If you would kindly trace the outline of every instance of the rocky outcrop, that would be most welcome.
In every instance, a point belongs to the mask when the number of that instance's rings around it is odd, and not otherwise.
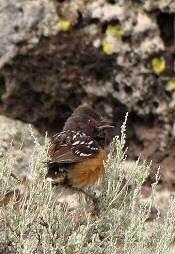
[[[4,160],[9,162],[8,167],[10,168],[11,172],[17,175],[21,174],[26,174],[30,173],[30,169],[29,166],[32,162],[32,159],[38,152],[35,144],[36,138],[39,143],[44,144],[44,139],[38,132],[34,127],[28,126],[30,125],[22,122],[22,121],[10,119],[4,116],[0,116],[0,158],[2,158],[6,159]],[[3,162],[1,161],[1,162],[3,166]]]
[[[163,168],[163,173],[168,169],[173,171],[175,158],[174,151],[175,124],[174,120],[175,112],[175,84],[174,61],[175,51],[173,30],[174,22],[175,2],[170,0],[153,1],[149,0],[141,1],[121,0],[117,1],[105,0],[84,1],[86,0],[64,1],[38,0],[33,1],[2,0],[0,7],[0,56],[1,78],[0,94],[1,98],[0,105],[0,112],[5,115],[32,123],[43,131],[48,130],[52,133],[61,128],[65,120],[70,114],[74,108],[83,103],[92,106],[118,123],[119,127],[126,111],[130,112],[128,132],[129,154],[131,158],[135,158],[141,154],[143,158],[153,159],[155,165],[161,164]]]

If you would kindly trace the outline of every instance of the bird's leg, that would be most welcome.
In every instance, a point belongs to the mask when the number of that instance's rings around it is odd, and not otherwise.
[[[93,215],[97,215],[98,217],[99,211],[99,203],[98,198],[95,197],[95,196],[88,193],[83,190],[79,190],[83,192],[81,193],[83,193],[92,200],[94,208],[93,213]]]
[[[93,215],[98,215],[99,213],[99,205],[98,198],[95,197],[95,196],[88,193],[82,189],[79,189],[74,187],[73,188],[77,190],[75,191],[78,191],[84,194],[84,195],[92,200],[94,208],[93,213]]]

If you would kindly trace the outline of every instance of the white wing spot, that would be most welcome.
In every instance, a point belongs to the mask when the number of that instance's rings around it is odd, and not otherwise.
[[[79,144],[79,140],[78,140],[73,143],[72,144],[72,145],[76,145]]]
[[[91,154],[80,153],[80,156],[84,156],[87,157],[91,155]]]
[[[88,143],[89,145],[93,143],[93,141],[91,141]]]
[[[97,150],[99,149],[95,147],[91,147],[91,150]]]
[[[63,134],[65,133],[63,132],[58,133],[60,134],[56,133],[57,134],[53,135],[53,139],[57,139]]]

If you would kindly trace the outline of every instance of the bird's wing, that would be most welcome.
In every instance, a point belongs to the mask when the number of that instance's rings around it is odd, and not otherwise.
[[[92,158],[97,154],[98,154],[100,150],[100,146],[98,144],[94,139],[89,136],[85,135],[84,133],[71,131],[66,131],[58,134],[54,136],[51,142],[50,152],[51,161],[60,164],[66,164],[80,162],[86,160],[84,159]]]

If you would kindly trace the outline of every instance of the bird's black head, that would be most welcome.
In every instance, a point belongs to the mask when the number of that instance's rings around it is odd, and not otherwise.
[[[113,127],[109,121],[105,119],[97,112],[95,110],[85,106],[81,106],[76,109],[68,119],[65,124],[63,130],[65,131],[67,130],[80,131],[91,137],[97,141],[101,146],[104,146],[106,142],[107,136],[109,129]]]

